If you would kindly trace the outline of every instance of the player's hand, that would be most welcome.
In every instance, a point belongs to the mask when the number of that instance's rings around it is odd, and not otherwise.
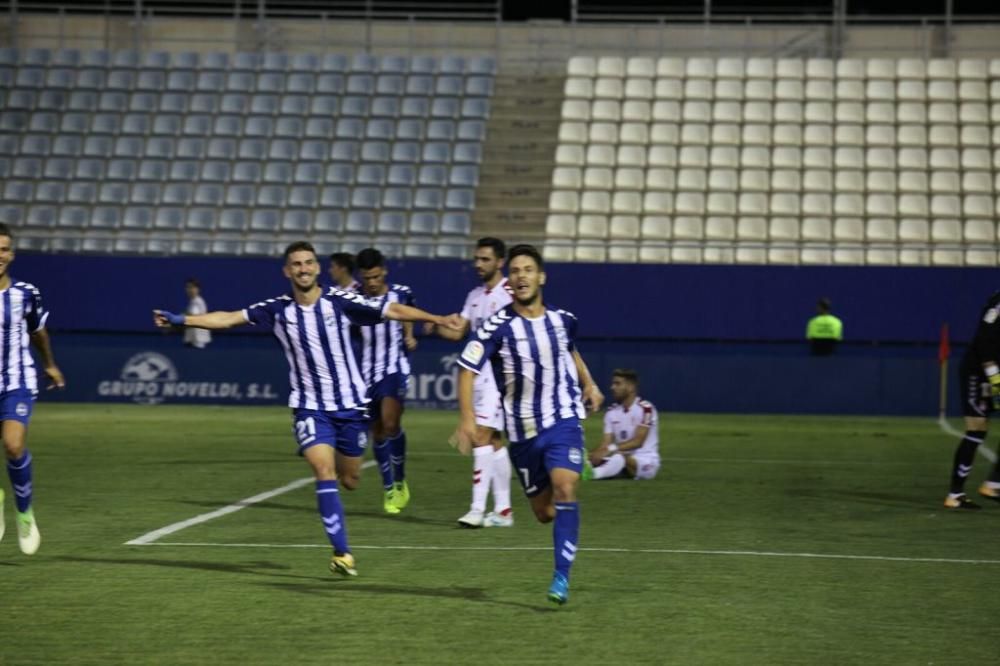
[[[465,320],[457,313],[455,314],[451,314],[441,318],[440,325],[452,330],[459,331],[463,331],[465,326]]]
[[[604,400],[604,396],[595,383],[592,383],[583,389],[583,401],[586,408],[591,412],[597,412],[601,407]]]
[[[472,451],[476,432],[475,421],[473,419],[468,422],[463,417],[455,431],[449,439],[448,442],[452,447],[457,449],[462,455],[470,455]]]
[[[176,314],[163,310],[153,310],[153,316],[154,322],[157,327],[164,328],[168,328],[172,326],[184,326],[185,322],[185,314]]]
[[[596,448],[589,453],[588,456],[591,465],[598,466],[607,456],[607,450],[605,446],[601,445]]]
[[[59,389],[63,389],[66,383],[63,375],[60,369],[54,366],[44,368],[44,371],[49,378],[50,382],[46,390]]]
[[[1000,374],[989,375],[988,378],[990,384],[992,403],[994,408],[1000,410]]]
[[[404,338],[404,345],[408,351],[412,351],[416,349],[418,345],[416,338],[412,336],[408,336]]]
[[[436,324],[432,322],[424,322],[422,328],[422,332],[424,336],[429,336],[434,335],[436,326]]]

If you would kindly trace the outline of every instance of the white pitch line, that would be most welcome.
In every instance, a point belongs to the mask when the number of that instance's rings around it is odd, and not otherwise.
[[[964,438],[964,433],[955,430],[947,421],[944,417],[940,417],[937,422],[941,430],[950,435],[961,438]],[[977,448],[978,453],[991,463],[996,463],[997,459],[997,456],[995,452],[984,444]]]
[[[928,563],[1000,565],[1000,560],[992,559],[969,559],[891,556],[758,551],[639,548],[635,549],[621,548],[581,547],[578,551],[601,553],[692,555],[764,557],[847,560],[876,561],[915,563]],[[521,551],[538,551],[551,552],[551,546],[432,546],[410,545],[382,546],[368,545],[354,545],[351,550],[453,551],[479,551],[498,552]],[[148,545],[170,547],[205,547],[234,548],[288,549],[320,548],[329,549],[328,544],[269,544],[186,542],[157,542],[131,545]]]
[[[306,485],[314,481],[313,476],[299,479],[283,486],[249,497],[211,512],[205,513],[167,526],[147,533],[125,543],[124,545],[152,545],[160,538],[198,524],[204,523],[235,512]],[[362,464],[362,469],[373,466],[376,462],[371,460]]]

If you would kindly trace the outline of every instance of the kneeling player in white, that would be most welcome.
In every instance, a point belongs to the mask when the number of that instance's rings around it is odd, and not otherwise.
[[[660,466],[658,447],[658,417],[656,409],[651,403],[640,398],[637,394],[639,379],[636,371],[628,369],[615,369],[610,389],[615,402],[607,408],[604,421],[604,433],[602,443],[589,453],[589,460],[583,475],[584,479],[603,479],[614,478],[622,475],[639,480],[654,478]]]

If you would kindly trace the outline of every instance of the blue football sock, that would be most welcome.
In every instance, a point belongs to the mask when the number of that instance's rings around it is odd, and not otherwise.
[[[405,479],[406,443],[406,435],[404,431],[400,430],[396,437],[387,440],[391,445],[391,458],[394,482],[398,483],[402,483]]]
[[[393,473],[391,459],[391,445],[388,439],[380,442],[376,442],[373,448],[374,456],[378,464],[379,470],[381,474],[383,488],[387,490],[392,488],[393,482]]]
[[[24,513],[29,509],[32,501],[32,459],[30,454],[26,449],[21,457],[7,462],[7,471],[13,488],[17,512]]]
[[[338,483],[335,479],[328,481],[317,481],[315,485],[317,498],[318,509],[330,542],[336,553],[341,554],[350,552],[347,541],[347,535],[343,507],[340,497]]]
[[[556,512],[553,530],[553,538],[555,561],[555,570],[568,579],[571,567],[576,556],[579,527],[579,511],[577,502],[556,502],[555,506]]]

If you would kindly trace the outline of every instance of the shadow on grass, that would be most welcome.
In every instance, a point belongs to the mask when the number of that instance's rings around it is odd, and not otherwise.
[[[335,591],[338,597],[346,593],[357,593],[367,595],[408,596],[455,599],[515,608],[540,613],[556,612],[556,608],[509,601],[502,601],[490,598],[482,588],[445,587],[419,587],[388,584],[364,583],[346,579],[337,580],[315,578],[324,583],[336,583]],[[303,583],[268,582],[258,584],[284,591],[310,595],[326,595],[332,593],[329,588]]]
[[[285,458],[251,459],[232,459],[191,459],[169,460],[153,460],[139,461],[135,463],[136,465],[147,466],[172,465],[189,465],[193,466],[210,465],[220,465],[233,464],[237,465],[254,464],[271,464],[285,462]],[[291,462],[299,463],[294,458]]]
[[[939,508],[936,496],[927,495],[857,490],[856,491],[840,489],[826,491],[814,489],[794,488],[784,491],[788,495],[800,498],[810,498],[834,501],[839,500],[862,504],[908,509],[929,510]]]
[[[96,564],[127,565],[152,566],[160,567],[190,569],[219,572],[258,575],[273,575],[266,572],[280,571],[291,569],[291,565],[262,561],[243,563],[232,563],[146,558],[98,558],[71,556],[61,556],[52,559],[68,562]]]

